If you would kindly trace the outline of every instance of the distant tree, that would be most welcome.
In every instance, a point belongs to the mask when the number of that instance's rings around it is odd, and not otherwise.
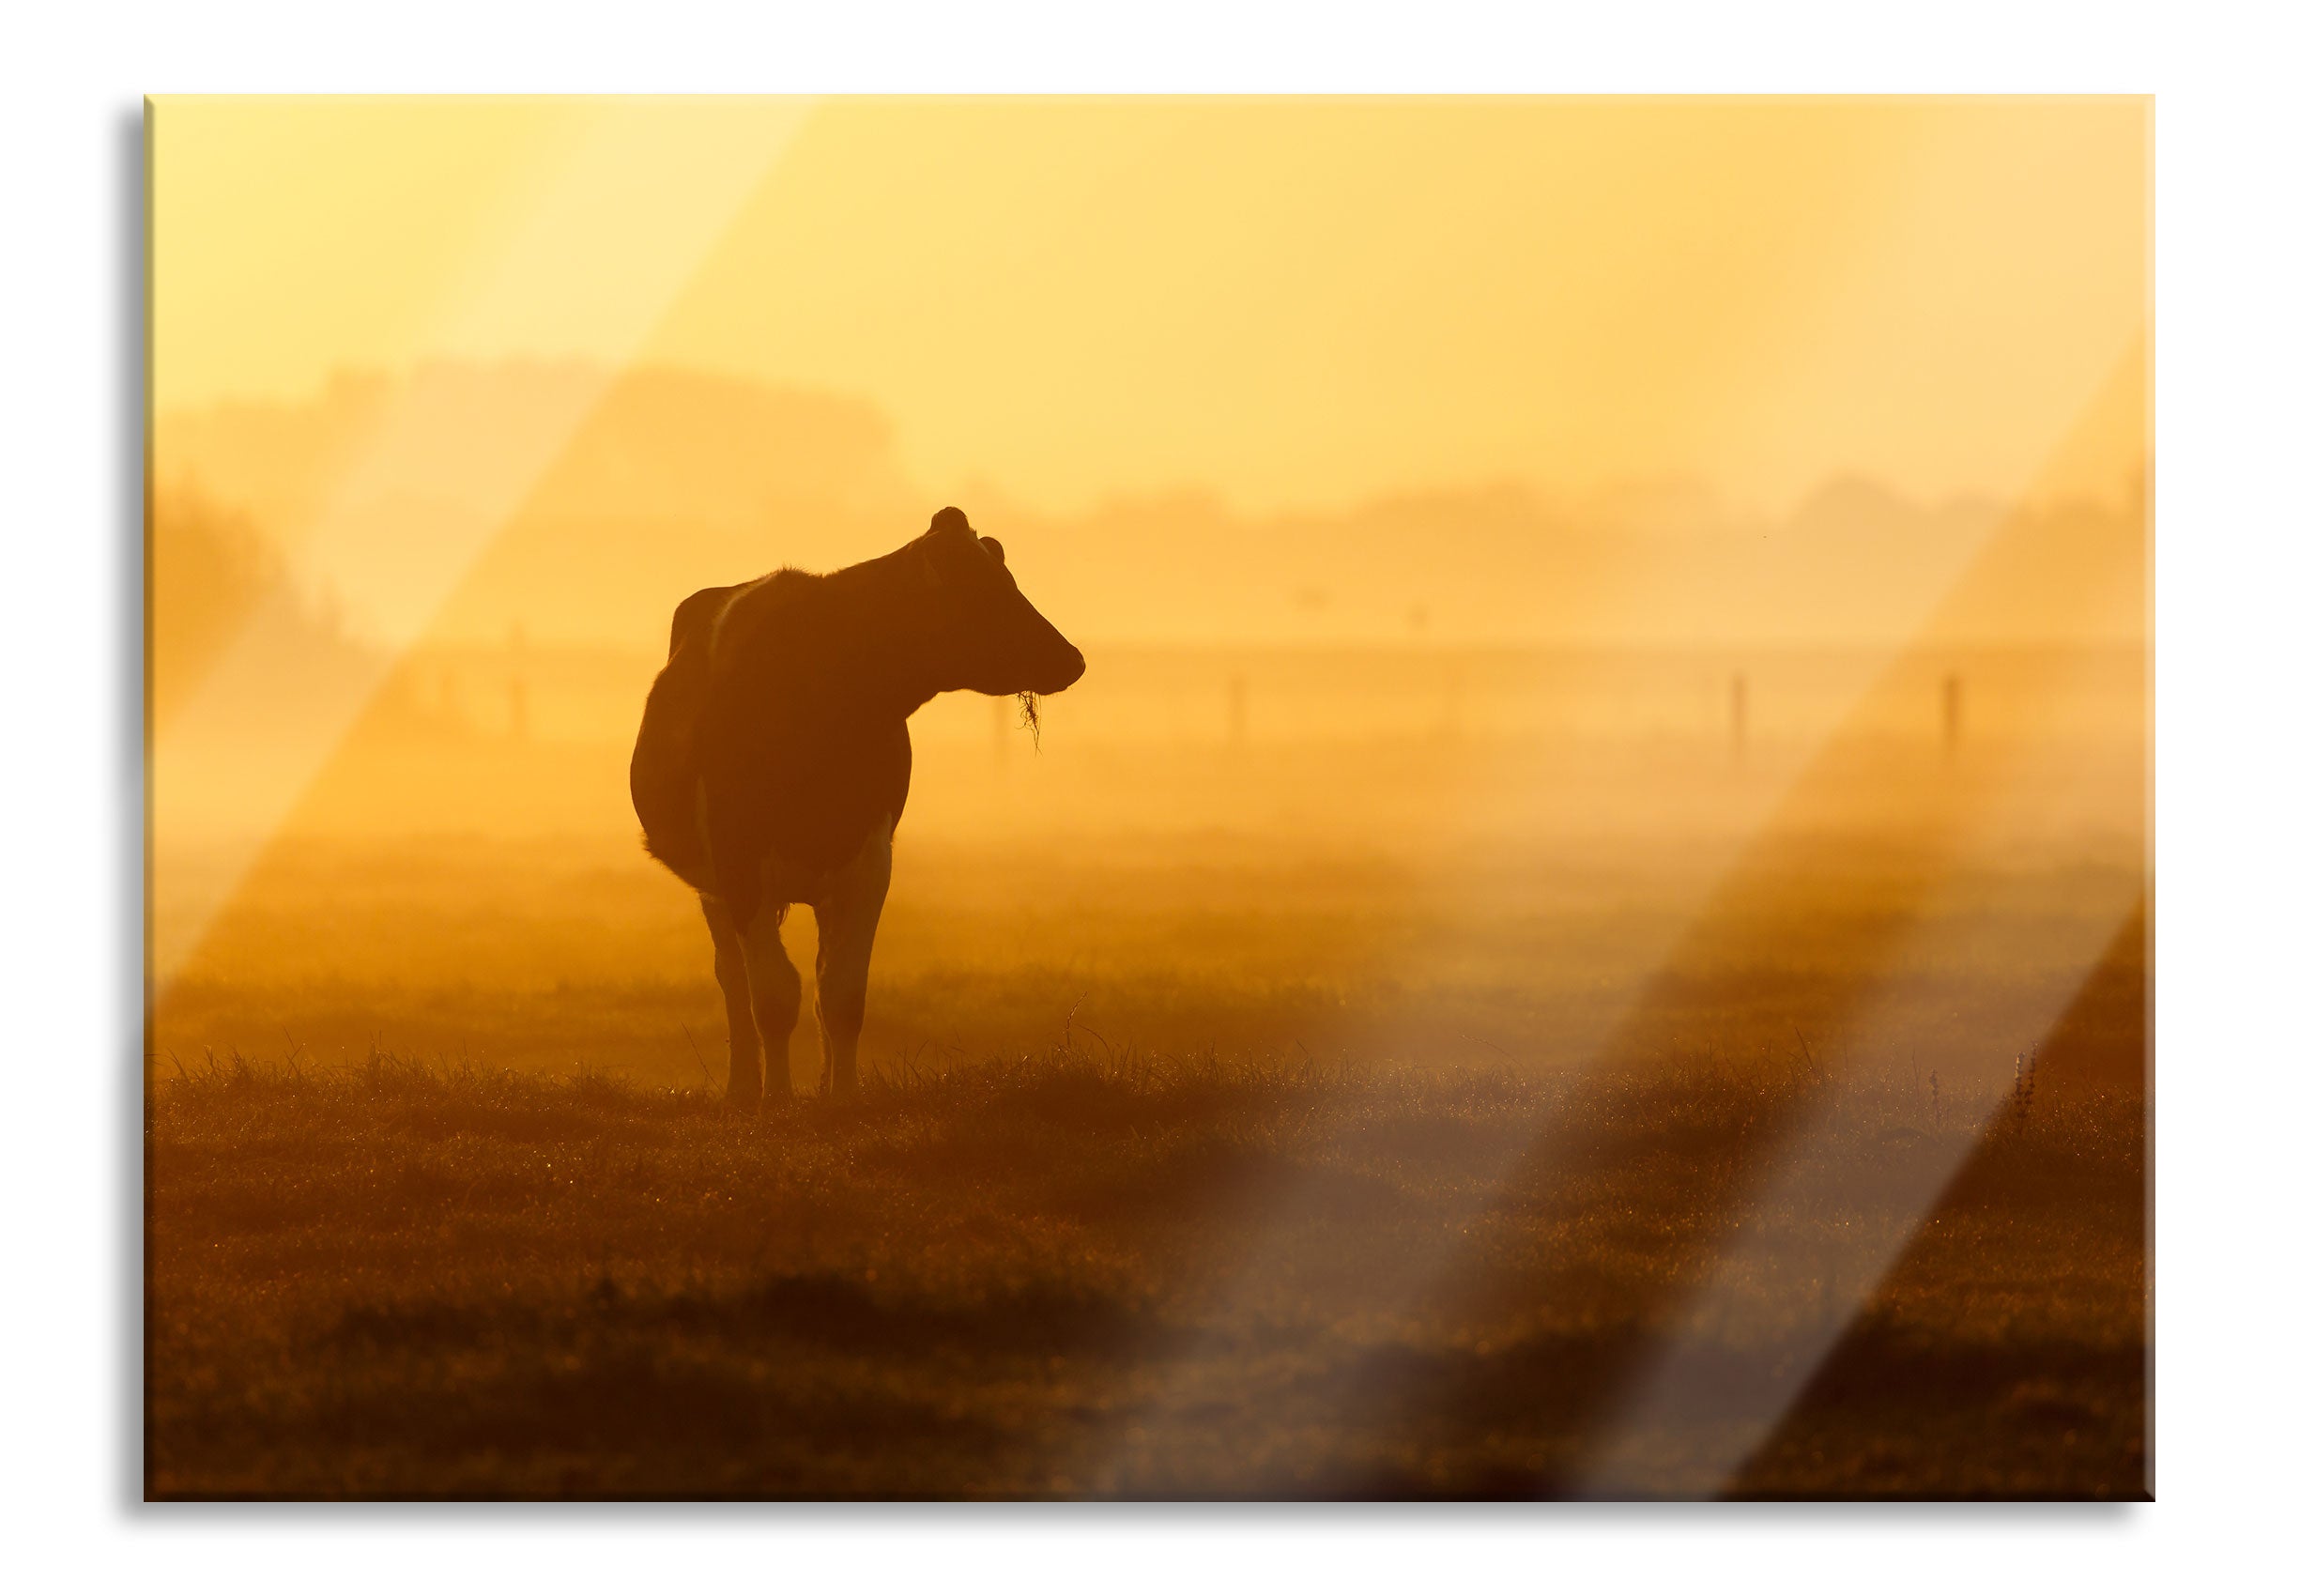
[[[307,638],[312,664],[316,668],[352,652],[329,606],[294,588],[285,562],[247,515],[213,502],[194,485],[180,483],[147,494],[146,510],[150,713],[155,729],[180,708],[256,612],[267,602],[283,605],[287,626]]]

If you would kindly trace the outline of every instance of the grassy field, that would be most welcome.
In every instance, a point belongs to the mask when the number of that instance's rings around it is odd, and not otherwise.
[[[1569,1493],[1621,1389],[1654,1348],[1781,1111],[1811,1083],[1749,1065],[1563,1083],[1509,1076],[1132,1062],[1064,1048],[735,1120],[701,1093],[374,1062],[344,1069],[221,1067],[158,1083],[151,1110],[147,1466],[153,1496],[434,1497],[1537,1496]],[[2018,1124],[2001,1113],[1811,1388],[1725,1489],[1752,1496],[2131,1496],[2142,1492],[2146,1275],[2139,1097],[2102,1086],[2065,1092]],[[1877,1164],[1958,1155],[1983,1105],[1872,1093],[1846,1121]],[[1817,1257],[1836,1227],[1894,1219],[1853,1201],[1804,1217]],[[1742,1324],[1701,1350],[1728,1362],[1783,1326]],[[1801,1288],[1768,1298],[1785,1323],[1815,1310]]]
[[[2147,1490],[2146,947],[2129,851],[2019,852],[1948,867],[1917,838],[1823,834],[1734,869],[1650,846],[1405,856],[1253,837],[1035,843],[1028,852],[928,837],[905,847],[876,971],[862,1096],[735,1119],[716,1102],[723,1033],[692,900],[624,842],[288,841],[272,850],[155,1013],[148,1091],[147,1483],[155,1497],[1538,1496],[1599,1494],[2131,1497]],[[1731,1414],[1664,1414],[1657,1455],[1627,1481],[1604,1467],[1656,1367],[1691,1368],[1702,1393],[1759,1388],[1810,1346],[1745,1445],[1702,1448]],[[2046,1034],[2031,1089],[2008,1097],[2011,1036]]]

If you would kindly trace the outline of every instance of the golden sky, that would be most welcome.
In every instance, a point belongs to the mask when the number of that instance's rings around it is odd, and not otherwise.
[[[2120,491],[2145,441],[2121,432],[2070,459],[2068,431],[2147,334],[2150,109],[2146,100],[844,100],[810,101],[162,99],[154,124],[154,394],[161,409],[236,397],[302,397],[342,367],[404,368],[431,357],[664,361],[866,398],[887,413],[907,471],[936,497],[984,482],[1051,512],[1188,484],[1250,509],[1339,507],[1382,492],[1509,479],[1573,494],[1629,480],[1694,474],[1750,509],[1773,512],[1841,470],[1869,471],[1911,493],[2022,492],[2057,451],[2069,486]]]

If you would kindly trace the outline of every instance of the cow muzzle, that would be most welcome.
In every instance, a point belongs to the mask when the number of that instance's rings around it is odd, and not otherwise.
[[[1033,687],[1032,691],[1044,695],[1059,693],[1076,683],[1084,674],[1085,663],[1081,651],[1066,641],[1059,652],[1057,658],[1041,683]]]

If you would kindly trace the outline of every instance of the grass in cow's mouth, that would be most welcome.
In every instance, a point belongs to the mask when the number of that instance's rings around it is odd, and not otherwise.
[[[1041,725],[1038,706],[1039,697],[1036,693],[1025,691],[1018,695],[1020,715],[1020,724],[1030,731],[1033,737],[1035,749],[1039,746]]]

